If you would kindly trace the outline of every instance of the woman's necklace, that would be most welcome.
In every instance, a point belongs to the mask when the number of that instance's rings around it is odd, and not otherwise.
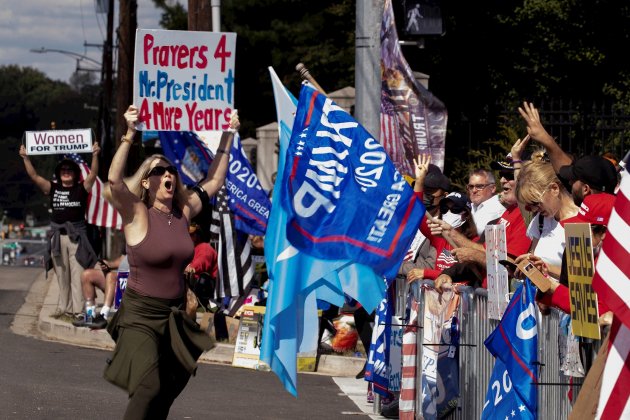
[[[168,217],[168,225],[170,226],[172,223],[173,214],[172,211],[167,213],[154,206],[151,208],[153,208],[159,212],[160,213]]]

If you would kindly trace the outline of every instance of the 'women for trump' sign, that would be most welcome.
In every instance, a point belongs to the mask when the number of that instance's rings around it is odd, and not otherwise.
[[[230,33],[154,30],[138,29],[136,35],[134,78],[134,104],[139,107],[141,124],[139,130],[176,131],[222,131],[228,128],[231,114],[234,109],[234,70],[236,34]]]

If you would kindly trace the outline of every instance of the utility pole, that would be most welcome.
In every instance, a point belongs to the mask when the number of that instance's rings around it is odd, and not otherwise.
[[[356,5],[356,33],[355,72],[355,118],[374,136],[376,141],[380,141],[380,96],[381,90],[380,67],[380,32],[383,9],[383,0],[357,0]]]
[[[102,87],[98,126],[97,127],[97,135],[103,150],[103,165],[101,165],[101,178],[106,177],[106,172],[113,156],[113,151],[115,144],[112,140],[112,105],[113,83],[113,30],[114,8],[114,0],[108,0],[107,21],[107,30],[106,39],[103,50],[102,75]]]
[[[212,23],[212,8],[209,0],[188,0],[188,31],[210,31]]]
[[[116,102],[117,114],[115,117],[116,125],[116,145],[119,145],[120,138],[126,133],[126,124],[123,118],[123,113],[133,101],[133,77],[134,59],[135,39],[137,24],[137,0],[120,0],[118,38],[117,98]],[[134,171],[138,166],[140,162],[139,148],[133,147],[130,153],[130,160],[127,165],[127,171]],[[134,104],[138,106],[141,104]]]

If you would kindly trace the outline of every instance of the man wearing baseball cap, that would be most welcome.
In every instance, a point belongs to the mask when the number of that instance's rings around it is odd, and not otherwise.
[[[579,206],[587,195],[601,193],[614,194],[618,183],[618,177],[617,172],[613,164],[607,159],[601,156],[590,155],[579,158],[570,165],[562,166],[559,170],[559,176],[567,188],[571,190],[575,204]]]

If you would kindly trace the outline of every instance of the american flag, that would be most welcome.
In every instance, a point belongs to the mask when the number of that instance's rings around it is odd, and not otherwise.
[[[597,262],[595,275],[593,279],[593,287],[601,299],[607,303],[614,316],[610,336],[610,345],[603,376],[597,414],[596,419],[630,419],[630,367],[628,363],[630,352],[630,202],[630,175],[626,175],[622,180],[608,225],[607,233]]]
[[[227,297],[236,298],[243,296],[248,290],[254,274],[254,265],[251,258],[251,247],[247,236],[236,231],[233,226],[233,217],[229,210],[227,192],[224,185],[217,194],[215,207],[212,212],[212,222],[210,231],[214,238],[218,238],[218,261],[219,281],[217,285],[217,298]],[[230,308],[234,311],[239,308]]]
[[[400,131],[398,121],[398,117],[394,114],[395,111],[392,106],[391,109],[387,111],[382,107],[380,116],[381,128],[381,142],[386,151],[394,163],[399,173],[408,174],[414,173],[413,169],[408,161],[405,159],[403,141],[399,133]]]
[[[101,227],[122,229],[122,219],[120,215],[108,201],[104,199],[102,195],[104,184],[97,175],[96,180],[88,197],[86,216],[87,223]],[[81,182],[90,174],[90,168],[82,158],[77,154],[68,154],[64,157],[71,159],[79,165],[81,172]]]

